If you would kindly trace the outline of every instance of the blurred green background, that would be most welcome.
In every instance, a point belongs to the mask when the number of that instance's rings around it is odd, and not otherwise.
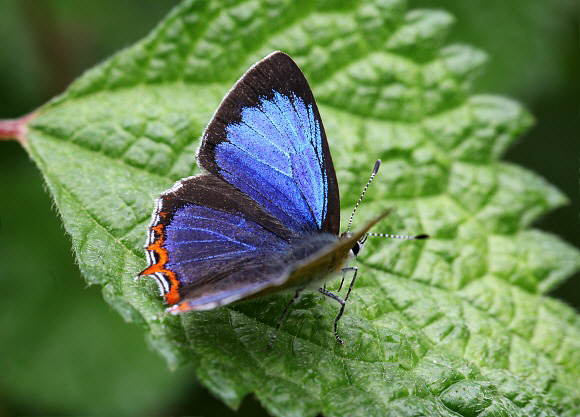
[[[245,400],[239,413],[235,414],[195,383],[191,367],[170,372],[161,357],[148,349],[142,332],[136,325],[126,324],[103,300],[98,287],[87,288],[75,264],[70,242],[46,191],[39,171],[16,142],[2,142],[0,146],[0,386],[0,415],[76,415],[107,414],[177,415],[186,414],[221,416],[266,414],[251,396]],[[441,1],[411,0],[410,7],[444,8],[456,16],[457,22],[450,36],[450,42],[468,43],[487,51],[490,57],[488,69],[477,90],[510,96],[524,103],[537,119],[537,124],[523,139],[509,150],[504,159],[520,164],[540,174],[570,197],[572,203],[547,215],[535,224],[538,228],[557,234],[570,243],[580,247],[578,159],[580,155],[579,127],[580,63],[578,23],[580,7],[576,0],[533,0],[506,2],[502,0],[453,0]],[[81,2],[62,0],[0,0],[0,118],[13,118],[28,113],[65,89],[76,77],[114,52],[143,38],[177,2],[148,0]],[[580,278],[575,276],[551,294],[579,310]]]

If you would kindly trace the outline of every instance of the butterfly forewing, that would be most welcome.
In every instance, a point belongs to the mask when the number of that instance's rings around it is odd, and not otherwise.
[[[304,76],[296,64],[284,53],[276,52],[254,65],[234,86],[219,107],[204,133],[198,155],[200,164],[211,173],[223,179],[248,195],[293,231],[300,233],[321,231],[335,234],[339,233],[339,193],[334,169],[320,115],[311,91]]]

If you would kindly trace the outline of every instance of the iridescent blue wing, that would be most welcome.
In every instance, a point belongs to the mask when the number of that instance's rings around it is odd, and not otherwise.
[[[171,189],[163,193],[157,201],[146,246],[148,267],[138,275],[150,275],[155,277],[161,292],[170,305],[182,301],[193,288],[216,285],[216,289],[224,286],[218,282],[230,273],[241,271],[244,265],[254,264],[253,271],[258,272],[257,266],[263,265],[263,271],[258,274],[263,280],[284,266],[273,262],[282,258],[290,251],[291,243],[297,236],[250,198],[224,181],[212,175],[201,175],[181,180]],[[245,291],[258,282],[248,272]],[[224,298],[230,295],[223,293]]]
[[[327,232],[337,235],[339,231],[339,195],[336,177],[320,115],[311,90],[302,72],[289,56],[277,51],[254,65],[234,86],[224,99],[204,132],[198,155],[199,163],[211,173],[223,179],[247,195],[280,221],[289,229],[300,234]]]

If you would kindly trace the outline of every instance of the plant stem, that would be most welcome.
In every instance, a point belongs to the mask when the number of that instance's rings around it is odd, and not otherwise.
[[[26,142],[27,125],[30,120],[35,117],[35,113],[31,113],[16,119],[12,119],[0,120],[0,140],[17,140],[24,146]]]

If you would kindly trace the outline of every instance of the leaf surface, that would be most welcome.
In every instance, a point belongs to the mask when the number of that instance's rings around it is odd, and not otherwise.
[[[498,160],[507,147],[530,127],[533,118],[517,103],[499,96],[469,94],[487,59],[484,53],[468,45],[445,44],[454,18],[444,11],[408,10],[402,0],[378,2],[308,2],[260,1],[223,2],[185,1],[165,18],[147,38],[108,59],[79,78],[66,92],[43,107],[29,127],[27,149],[43,173],[73,244],[83,276],[88,282],[102,285],[105,298],[126,320],[141,323],[151,344],[174,367],[193,362],[198,379],[233,408],[251,391],[273,415],[393,415],[488,416],[573,415],[580,411],[580,318],[573,310],[544,294],[580,268],[580,252],[552,235],[528,228],[539,216],[567,202],[566,197],[532,172]],[[145,264],[143,246],[155,198],[180,178],[200,172],[194,159],[200,135],[224,95],[250,65],[274,50],[284,50],[294,58],[309,79],[325,125],[341,191],[342,220],[344,225],[377,158],[384,162],[355,219],[358,225],[389,206],[397,210],[374,230],[395,233],[428,233],[434,238],[421,242],[371,240],[359,262],[359,278],[339,327],[346,344],[337,345],[331,327],[338,306],[312,293],[302,298],[282,328],[273,351],[263,350],[289,296],[271,297],[213,311],[166,317],[153,280],[133,281]]]

